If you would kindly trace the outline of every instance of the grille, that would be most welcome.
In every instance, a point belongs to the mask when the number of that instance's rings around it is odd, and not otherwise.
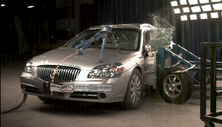
[[[69,82],[74,81],[79,74],[81,70],[77,68],[73,67],[63,66],[59,66],[57,70],[56,71],[54,78],[54,84],[60,84]],[[42,80],[47,82],[51,83],[54,69],[58,66],[55,65],[42,65],[37,67],[37,77]]]

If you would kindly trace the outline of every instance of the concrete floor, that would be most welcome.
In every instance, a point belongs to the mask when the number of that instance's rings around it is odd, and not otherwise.
[[[166,103],[159,95],[158,91],[152,91],[148,96],[144,97],[144,102],[142,106],[138,109],[134,110],[125,110],[120,107],[118,103],[106,104],[95,104],[88,106],[82,106],[86,103],[80,105],[76,102],[60,101],[55,101],[49,104],[46,104],[41,101],[35,96],[28,95],[27,101],[25,106],[13,112],[6,114],[1,114],[1,127],[95,127],[110,127],[153,127],[204,127],[204,123],[200,119],[200,104],[199,91],[195,91],[192,96],[190,100],[186,103],[182,105],[178,105]],[[1,56],[1,111],[7,110],[14,106],[16,101],[16,97],[21,93],[20,82],[20,75],[26,62],[27,58],[21,58],[17,60],[11,60],[11,58],[7,56]],[[222,110],[222,98],[218,98],[217,105],[218,110]],[[218,127],[222,127],[222,124],[214,124]],[[207,103],[208,109],[210,104],[210,103],[208,99]],[[20,102],[22,97],[21,97],[19,101]]]

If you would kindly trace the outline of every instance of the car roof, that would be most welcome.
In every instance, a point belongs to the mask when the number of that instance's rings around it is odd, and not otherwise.
[[[143,28],[143,27],[147,27],[151,29],[155,29],[157,28],[147,23],[139,24],[141,23],[133,23],[131,24],[115,24],[109,25],[110,27],[115,28],[123,28],[138,29],[139,30]],[[91,27],[88,29],[92,30],[97,29],[101,29],[102,27],[102,25],[98,25],[98,26]]]

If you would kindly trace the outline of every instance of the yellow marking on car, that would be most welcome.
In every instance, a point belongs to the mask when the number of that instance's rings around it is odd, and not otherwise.
[[[57,70],[62,62],[71,57],[79,53],[77,52],[75,53],[70,55],[66,57],[59,62],[57,66],[54,70],[53,72],[51,84],[55,83],[54,82],[56,70]],[[53,95],[53,91],[51,91],[51,95]],[[85,52],[87,50],[86,48]]]

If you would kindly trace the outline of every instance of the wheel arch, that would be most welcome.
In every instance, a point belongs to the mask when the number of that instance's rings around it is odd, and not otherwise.
[[[140,73],[142,76],[142,68],[139,66],[137,66],[133,69],[137,69]]]

